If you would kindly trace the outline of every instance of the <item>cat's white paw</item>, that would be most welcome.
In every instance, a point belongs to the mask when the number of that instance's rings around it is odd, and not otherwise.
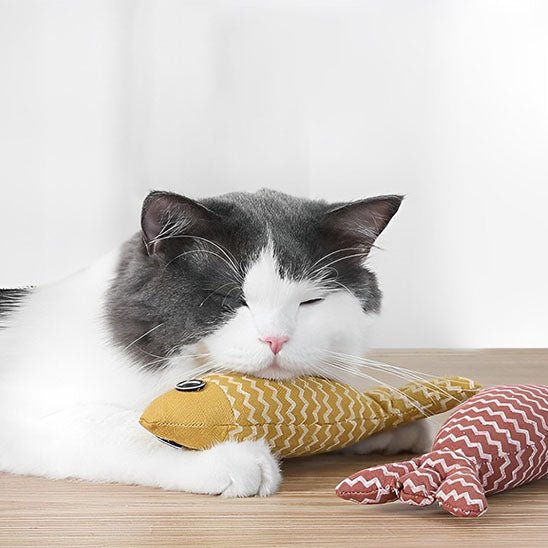
[[[218,445],[208,450],[208,459],[211,463],[211,475],[213,476],[215,485],[209,490],[212,494],[218,494],[227,497],[269,496],[276,492],[281,482],[281,474],[278,461],[264,441],[247,441],[245,442],[226,442]]]
[[[364,440],[347,448],[343,449],[343,453],[353,455],[379,454],[388,455],[392,455],[404,452],[417,453],[422,453],[426,452],[430,449],[432,442],[432,433],[429,423],[424,420],[422,420],[403,425],[393,430],[375,434]]]

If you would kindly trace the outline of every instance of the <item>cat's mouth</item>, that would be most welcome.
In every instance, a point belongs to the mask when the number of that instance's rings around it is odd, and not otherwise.
[[[283,367],[277,357],[274,357],[267,367],[265,367],[252,373],[255,376],[267,379],[276,380],[282,380],[294,378],[296,374],[290,370],[283,368]]]

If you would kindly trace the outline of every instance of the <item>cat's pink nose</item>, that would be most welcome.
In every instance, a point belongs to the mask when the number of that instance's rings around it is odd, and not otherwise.
[[[270,336],[268,337],[264,337],[262,340],[270,345],[271,350],[274,354],[278,354],[282,348],[285,343],[290,339],[286,336]]]

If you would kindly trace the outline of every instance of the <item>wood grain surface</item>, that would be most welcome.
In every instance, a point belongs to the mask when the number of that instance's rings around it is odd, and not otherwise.
[[[135,486],[89,484],[75,481],[52,481],[40,478],[0,475],[0,546],[233,546],[244,547],[267,546],[335,546],[354,545],[387,547],[428,546],[447,547],[455,545],[476,546],[548,547],[548,480],[544,480],[489,498],[489,512],[481,518],[468,520],[451,517],[435,506],[421,509],[397,503],[365,507],[341,501],[333,493],[333,488],[343,477],[361,468],[394,459],[379,456],[353,457],[327,455],[286,461],[283,465],[284,479],[280,492],[274,497],[232,500]],[[380,351],[372,354],[376,359],[430,373],[467,375],[487,385],[505,383],[548,382],[548,350],[529,350],[445,351],[436,350]]]

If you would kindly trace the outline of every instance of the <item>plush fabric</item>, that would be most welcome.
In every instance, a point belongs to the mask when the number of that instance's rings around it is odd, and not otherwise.
[[[520,385],[516,386],[499,386],[482,391],[461,405],[442,426],[434,442],[430,453],[408,461],[378,466],[363,470],[342,481],[336,488],[336,493],[342,498],[364,504],[374,504],[398,500],[420,506],[430,505],[436,500],[446,510],[456,516],[480,517],[488,508],[485,495],[505,491],[548,475],[548,385]]]
[[[173,444],[193,449],[203,449],[227,440],[237,441],[266,439],[274,451],[282,457],[309,455],[346,447],[380,431],[390,429],[404,423],[447,410],[476,393],[479,387],[472,381],[460,377],[432,379],[428,382],[407,384],[398,391],[382,387],[363,394],[347,385],[314,377],[307,377],[286,381],[274,381],[236,375],[215,374],[204,378],[205,385],[201,390],[183,392],[174,389],[154,400],[142,415],[140,423],[158,437]]]

